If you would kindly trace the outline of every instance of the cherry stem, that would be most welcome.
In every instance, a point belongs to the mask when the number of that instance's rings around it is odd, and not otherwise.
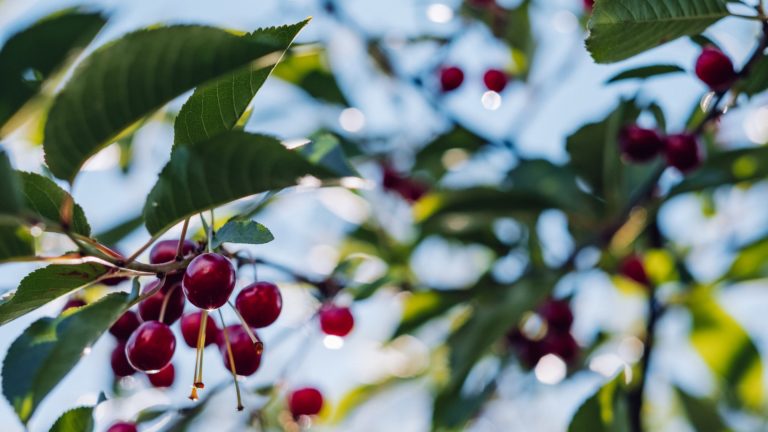
[[[236,371],[234,358],[232,350],[224,320],[223,315],[220,308],[218,309],[222,329],[229,359],[230,369],[233,378],[236,391],[237,399],[237,411],[242,411],[244,408],[242,402]]]
[[[159,284],[149,291],[148,292],[141,295],[136,299],[136,303],[138,303],[146,299],[151,297],[160,291],[164,286],[167,278],[165,274],[163,274]],[[109,275],[110,278],[113,275]]]
[[[197,350],[199,361],[199,363],[196,358],[196,367],[194,383],[194,387],[201,389],[204,389],[203,376],[203,367],[204,351],[208,312],[207,310],[202,310],[197,343]]]
[[[259,352],[263,352],[263,343],[258,339],[248,323],[246,322],[244,318],[236,307],[229,300],[227,303],[232,309],[235,313],[240,321],[242,326],[248,335],[251,340],[253,344]]]
[[[163,322],[167,308],[168,303],[174,291],[178,288],[179,284],[175,284],[167,291],[163,299],[163,301],[161,307],[158,321]]]
[[[136,251],[130,256],[125,260],[125,265],[128,265],[134,262],[138,257],[140,255],[154,243],[164,232],[160,232],[152,237]]]
[[[190,218],[186,218],[183,223],[182,230],[179,240],[177,248],[176,257],[176,261],[181,261],[183,258],[183,247],[187,232]]]

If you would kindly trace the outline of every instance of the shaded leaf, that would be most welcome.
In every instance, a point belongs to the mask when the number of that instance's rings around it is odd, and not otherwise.
[[[50,432],[91,432],[94,430],[93,407],[79,407],[67,411],[59,417],[49,431]]]
[[[753,96],[768,89],[768,55],[763,55],[752,67],[749,72],[749,74],[735,85],[736,90],[748,95]]]
[[[4,225],[0,224],[0,262],[12,261],[34,256],[35,254],[34,240],[31,235],[28,228],[24,226],[16,224]],[[2,305],[0,305],[0,310],[2,310]]]
[[[623,373],[619,375],[604,385],[592,396],[585,401],[578,409],[571,421],[567,432],[627,432],[631,431],[628,421],[626,398],[621,387],[624,378]]]
[[[346,106],[350,105],[341,90],[328,64],[326,53],[323,48],[318,46],[310,49],[292,52],[275,68],[274,73],[278,78],[296,85],[308,93],[312,97],[326,102]]]
[[[642,79],[675,73],[685,72],[686,70],[676,65],[649,65],[626,70],[619,73],[610,78],[606,83],[612,83],[632,79]]]
[[[12,167],[8,155],[4,149],[0,148],[0,214],[17,215],[23,207],[23,198],[21,192],[21,188],[16,171]]]
[[[690,174],[670,191],[669,196],[673,196],[682,193],[696,191],[719,186],[747,181],[756,181],[765,179],[768,175],[768,147],[762,147],[747,148],[722,152],[710,156],[699,169]]]
[[[274,238],[272,234],[266,227],[259,223],[251,220],[231,219],[225,225],[215,232],[211,247],[215,249],[224,243],[255,244],[264,244],[272,241]]]
[[[114,245],[143,225],[143,215],[141,214],[129,218],[106,230],[95,235],[95,236],[102,244],[109,245]]]
[[[459,126],[456,126],[448,132],[439,136],[420,150],[417,154],[414,165],[414,171],[424,170],[429,173],[433,179],[439,179],[446,171],[443,159],[446,152],[455,149],[463,151],[468,155],[476,151],[485,144],[485,140],[468,130]]]
[[[298,151],[308,160],[314,164],[324,167],[335,174],[341,177],[359,177],[360,175],[350,164],[341,146],[340,140],[334,135],[327,133],[320,133],[312,136],[310,142],[298,148]]]
[[[72,214],[69,228],[72,232],[89,237],[91,229],[81,207],[74,202],[70,194],[65,191],[50,179],[38,174],[25,172],[17,172],[22,188],[26,209],[32,212],[36,218],[40,218],[44,221],[50,221],[62,225],[62,210],[65,206],[72,206]]]
[[[768,277],[768,238],[763,237],[752,242],[742,248],[732,263],[729,269],[725,274],[722,279],[736,282],[741,281],[764,278]]]
[[[726,432],[730,431],[718,413],[716,401],[693,397],[680,389],[676,387],[676,391],[681,401],[687,417],[691,424],[697,432]]]

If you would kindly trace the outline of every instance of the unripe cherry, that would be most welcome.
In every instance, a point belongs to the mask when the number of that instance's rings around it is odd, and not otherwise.
[[[151,374],[146,374],[149,380],[153,387],[160,388],[167,388],[172,386],[174,382],[175,378],[175,369],[172,363],[169,363],[168,365],[159,371]]]
[[[549,300],[542,305],[539,309],[539,313],[546,321],[551,330],[562,332],[568,331],[573,323],[574,317],[568,301],[564,300]]]
[[[236,307],[246,322],[251,326],[255,328],[262,328],[268,326],[276,321],[281,312],[282,306],[282,298],[279,289],[275,284],[268,282],[256,282],[244,288],[238,295],[236,299]]]
[[[227,370],[231,369],[224,331],[226,331],[226,338],[228,338],[234,360],[236,374],[242,376],[247,376],[251,375],[257,371],[260,365],[263,347],[260,340],[255,345],[242,325],[231,325],[222,331],[222,335],[218,339],[220,351],[222,355],[225,366]]]
[[[125,347],[125,343],[119,342],[113,350],[111,354],[110,362],[112,370],[115,376],[119,378],[132,375],[137,371],[130,365],[126,356]]]
[[[737,78],[737,74],[734,69],[733,63],[728,56],[718,49],[714,47],[705,47],[696,61],[695,70],[698,77],[714,91],[721,92],[728,90]]]
[[[671,135],[666,138],[665,143],[665,152],[668,165],[676,168],[680,171],[684,173],[688,172],[700,166],[703,160],[703,153],[701,148],[695,135],[684,133],[683,134]]]
[[[180,326],[182,335],[185,342],[190,348],[196,348],[202,317],[202,312],[198,311],[193,313],[187,314],[182,317]],[[220,334],[220,330],[212,317],[208,314],[207,319],[205,337],[205,346],[215,343],[219,338]]]
[[[322,410],[323,404],[323,398],[322,394],[318,389],[310,387],[305,387],[293,391],[288,398],[288,406],[291,413],[295,418],[305,415],[309,416],[316,415]]]
[[[158,264],[170,262],[175,260],[178,247],[178,240],[164,240],[156,243],[151,250],[149,259],[151,264]],[[188,240],[184,240],[182,247],[182,256],[185,256],[191,253],[195,250],[195,244]]]
[[[169,364],[173,356],[176,344],[175,337],[170,329],[167,325],[157,321],[149,321],[140,325],[134,332],[129,339],[126,345],[126,355],[130,364],[136,369],[142,371],[150,373],[156,372],[162,369]]]
[[[445,67],[440,70],[440,79],[441,87],[442,91],[446,92],[455,90],[462,84],[464,79],[464,75],[463,71],[459,68],[454,66]]]
[[[159,320],[160,315],[163,303],[166,302],[166,297],[168,297],[165,313],[163,320],[164,323],[170,325],[179,319],[183,312],[185,303],[185,298],[180,282],[170,282],[167,278],[162,288],[156,293],[150,297],[143,300],[139,303],[138,310],[143,321],[148,321]],[[155,289],[162,280],[156,279],[149,283],[143,288],[142,292],[146,293]]]
[[[109,331],[118,341],[126,341],[137,327],[142,323],[135,312],[128,310],[110,327]]]
[[[651,129],[642,128],[636,125],[630,125],[623,128],[619,135],[619,144],[622,155],[625,159],[634,162],[646,162],[651,160],[659,154],[664,148],[664,142],[657,132]]]
[[[483,80],[485,85],[488,90],[494,91],[498,93],[502,92],[506,86],[508,82],[508,75],[504,71],[497,69],[489,69],[484,73]]]
[[[133,423],[127,422],[117,422],[110,426],[107,432],[138,432],[137,426]]]
[[[319,315],[321,328],[325,334],[343,337],[347,335],[352,331],[354,324],[354,319],[349,307],[340,307],[332,305],[326,305],[321,308]]]
[[[650,285],[650,281],[645,270],[644,264],[641,258],[636,255],[629,255],[624,259],[620,265],[619,271],[621,275],[642,285],[648,286]]]
[[[201,309],[211,310],[219,308],[226,303],[234,289],[236,280],[235,270],[231,262],[223,256],[215,253],[206,253],[196,257],[191,261],[184,274],[183,283],[184,292],[189,302]]]

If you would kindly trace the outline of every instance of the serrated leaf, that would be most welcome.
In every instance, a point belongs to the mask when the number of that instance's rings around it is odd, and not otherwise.
[[[229,131],[205,141],[186,146],[179,146],[172,153],[170,162],[164,167],[157,182],[148,196],[144,209],[145,224],[151,234],[159,233],[181,220],[207,209],[241,198],[269,190],[283,188],[295,185],[301,177],[311,175],[320,179],[329,179],[335,177],[329,171],[308,161],[297,152],[289,150],[272,137],[235,131]]]
[[[253,244],[263,244],[271,242],[274,238],[271,232],[263,225],[257,222],[250,220],[231,219],[223,226],[219,230],[215,232],[211,247],[215,249],[224,243]]]
[[[568,432],[630,432],[628,421],[626,397],[621,387],[624,374],[620,374],[600,388],[579,407],[569,425]]]
[[[91,432],[94,430],[93,407],[79,407],[67,411],[58,418],[49,431],[50,432]]]
[[[287,50],[298,33],[309,21],[305,20],[293,25],[260,29],[241,37],[248,40],[270,46],[273,51],[279,54],[274,62],[266,66],[248,67],[234,71],[226,76],[196,88],[192,95],[183,106],[174,124],[174,145],[185,145],[205,140],[219,133],[233,129],[243,116],[255,95],[264,83],[283,54]]]
[[[697,35],[719,20],[729,15],[726,5],[726,0],[662,0],[646,1],[624,0],[601,0],[596,2],[588,25],[589,35],[586,41],[587,48],[597,63],[611,63],[626,59],[650,49],[683,36]]]
[[[26,424],[44,398],[69,372],[96,341],[130,305],[129,295],[123,293],[113,293],[92,304],[79,308],[71,313],[57,318],[41,318],[28,327],[12,344],[7,353],[2,367],[3,393],[22,422]]]
[[[274,70],[274,75],[283,80],[298,86],[314,98],[323,101],[344,106],[350,106],[342,92],[328,64],[326,52],[322,47],[311,47],[313,48],[295,52],[285,58]]]
[[[0,304],[0,326],[38,308],[66,294],[93,282],[108,271],[110,267],[97,263],[90,262],[74,265],[67,265],[55,264],[36,270],[25,277],[21,282],[13,297]]]
[[[648,66],[643,66],[623,71],[615,75],[605,82],[608,84],[631,79],[643,79],[676,73],[684,72],[686,70],[676,65],[650,65]]]
[[[51,180],[39,174],[24,172],[18,172],[18,177],[20,181],[24,198],[25,208],[33,213],[36,218],[40,218],[44,221],[49,221],[62,225],[62,210],[64,206],[72,206],[69,229],[75,233],[85,236],[90,236],[90,227],[82,209],[78,204],[74,203],[71,195],[64,190]]]
[[[28,257],[35,256],[34,240],[31,235],[28,228],[24,226],[16,224],[0,225],[0,262],[19,260]],[[0,310],[2,309],[2,305],[0,305]]]
[[[716,401],[699,398],[690,395],[676,387],[677,394],[681,401],[688,420],[697,432],[729,432],[731,429],[727,427],[723,420],[718,413]]]
[[[747,148],[722,152],[710,156],[700,168],[686,176],[684,180],[671,189],[669,196],[673,196],[681,193],[697,191],[710,188],[742,182],[758,181],[768,177],[768,147],[762,147]]]
[[[105,17],[97,13],[87,13],[80,11],[70,10],[45,18],[11,37],[0,52],[0,128],[4,125],[16,112],[40,90],[44,81],[49,78],[70,58],[74,52],[88,45],[106,22]]]
[[[56,98],[49,112],[45,130],[44,149],[47,163],[52,173],[58,177],[72,182],[83,163],[91,156],[113,141],[125,129],[186,91],[211,80],[251,64],[266,67],[276,62],[282,49],[264,40],[251,40],[215,28],[200,26],[172,26],[134,32],[95,51],[76,70],[73,76]]]

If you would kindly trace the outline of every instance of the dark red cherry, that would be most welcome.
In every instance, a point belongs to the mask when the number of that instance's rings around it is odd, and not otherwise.
[[[483,80],[485,85],[488,90],[494,91],[498,93],[502,92],[506,86],[508,82],[508,75],[504,71],[497,69],[488,69],[484,74]]]
[[[226,303],[234,289],[236,280],[235,269],[229,260],[223,256],[215,253],[207,253],[195,257],[190,263],[185,272],[183,282],[184,293],[192,304],[201,309],[213,310],[218,308]]]
[[[135,312],[128,310],[110,327],[109,331],[118,341],[126,341],[137,327],[139,326],[141,322]]]
[[[583,0],[583,5],[584,9],[590,12],[593,10],[595,0]]]
[[[646,162],[651,160],[659,154],[664,148],[664,142],[657,132],[651,129],[642,128],[636,125],[631,125],[623,128],[619,135],[619,142],[620,150],[625,159],[634,162]]]
[[[247,376],[251,375],[257,371],[260,365],[263,345],[259,342],[256,346],[252,341],[244,328],[240,325],[232,325],[223,330],[218,340],[221,353],[223,357],[225,367],[230,371],[230,366],[229,357],[224,336],[224,330],[231,346],[235,366],[236,375]]]
[[[175,337],[169,327],[165,324],[155,321],[149,321],[140,325],[134,332],[129,339],[126,345],[126,353],[128,360],[133,367],[138,370],[151,373],[162,369],[169,364],[173,356],[176,344]]]
[[[164,323],[170,325],[179,319],[183,312],[185,303],[185,298],[180,282],[169,282],[167,279],[164,286],[155,294],[139,303],[138,310],[143,321],[148,321],[159,320],[159,318],[163,303],[167,296],[168,298],[165,314],[163,320]],[[155,289],[162,280],[156,279],[149,283],[143,288],[142,292],[146,293]]]
[[[75,297],[71,298],[69,298],[63,307],[61,311],[62,312],[63,312],[69,309],[82,307],[83,306],[87,305],[87,303],[83,300],[79,298]]]
[[[714,47],[705,47],[696,61],[695,70],[697,76],[714,91],[722,92],[728,90],[737,78],[737,74],[734,69],[733,63],[728,56],[718,49]]]
[[[134,423],[126,422],[117,422],[112,425],[106,432],[136,432],[138,431],[137,427]]]
[[[125,345],[123,342],[119,342],[113,350],[111,354],[111,366],[114,374],[117,378],[133,375],[136,371],[130,364],[127,359],[125,351]]]
[[[343,337],[349,334],[353,328],[354,324],[354,319],[349,307],[339,307],[332,305],[324,305],[320,311],[320,322],[322,331],[327,334]]]
[[[309,416],[318,414],[321,410],[323,405],[323,398],[322,394],[318,389],[310,387],[296,389],[289,395],[288,402],[288,406],[291,413],[295,418],[305,415]]]
[[[621,275],[638,283],[646,286],[650,285],[650,281],[645,270],[644,264],[641,258],[636,255],[630,255],[625,258],[620,265],[619,271]]]
[[[157,388],[167,388],[172,386],[174,382],[175,378],[175,370],[172,362],[165,367],[159,371],[151,374],[147,374],[148,379],[152,385]]]
[[[561,358],[566,364],[572,364],[577,358],[580,351],[580,347],[573,337],[570,332],[559,333],[561,332],[549,332],[545,338],[541,341],[542,347],[542,351],[546,354],[553,354]]]
[[[570,306],[567,300],[549,300],[542,305],[539,309],[539,313],[547,322],[550,329],[561,332],[567,332],[573,323],[574,317]]]
[[[464,79],[464,75],[463,71],[459,68],[454,66],[445,67],[440,70],[440,81],[442,90],[445,92],[451,91],[457,89],[462,83]]]
[[[665,141],[665,147],[666,157],[668,165],[676,168],[680,171],[684,173],[691,171],[700,166],[703,160],[703,153],[701,148],[695,135],[685,133],[668,136]]]
[[[192,348],[197,348],[197,341],[201,322],[202,312],[196,312],[184,315],[181,320],[181,332],[184,340],[187,345]],[[219,338],[220,329],[210,315],[207,316],[205,347],[216,342]]]
[[[176,256],[178,245],[178,240],[164,240],[156,243],[151,250],[149,259],[151,264],[159,264],[174,261]],[[185,256],[191,253],[195,250],[195,244],[188,240],[184,240],[182,247],[182,256]]]
[[[256,282],[244,288],[238,295],[236,299],[236,306],[245,321],[251,326],[255,328],[262,328],[270,325],[277,319],[281,312],[282,306],[282,298],[279,289],[275,284],[268,282]]]

